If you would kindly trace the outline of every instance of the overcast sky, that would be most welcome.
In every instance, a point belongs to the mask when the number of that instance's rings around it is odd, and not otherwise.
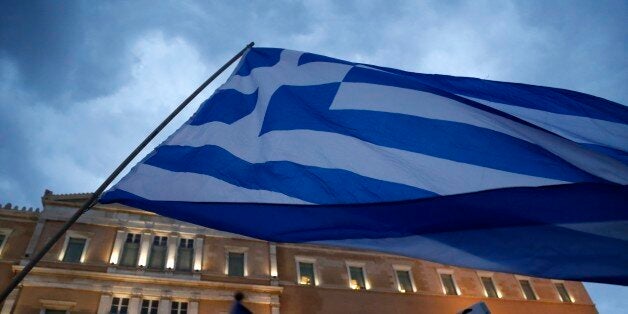
[[[39,207],[44,188],[59,193],[92,192],[126,155],[183,99],[208,76],[251,40],[258,46],[290,48],[356,61],[420,72],[468,76],[565,88],[592,94],[626,105],[628,100],[628,1],[504,1],[277,1],[270,5],[265,1],[224,1],[208,5],[206,1],[141,2],[49,1],[37,4],[33,1],[2,1],[0,13],[0,203]],[[601,313],[619,313],[628,308],[628,288],[592,284],[587,286]],[[217,85],[213,83],[170,127],[155,144],[187,119]]]

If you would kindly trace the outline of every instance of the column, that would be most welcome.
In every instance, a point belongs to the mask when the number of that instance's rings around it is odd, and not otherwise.
[[[270,274],[272,279],[276,279],[278,276],[277,261],[276,252],[276,244],[274,243],[270,243],[269,246],[270,266]]]
[[[279,296],[275,295],[272,295],[271,298],[271,314],[280,314],[280,303]]]
[[[140,314],[141,306],[141,300],[139,295],[133,295],[129,301],[128,314]]]
[[[171,312],[171,300],[169,299],[163,298],[159,300],[158,310],[158,314],[170,314]]]
[[[189,302],[188,307],[188,314],[198,314],[199,303],[197,300],[193,300]]]
[[[99,314],[108,314],[110,311],[112,303],[112,295],[110,294],[102,294],[100,300],[97,312]]]
[[[118,264],[126,236],[127,232],[124,230],[118,230],[116,236],[113,248],[110,259],[110,263],[113,264]]]
[[[195,271],[199,271],[199,273],[202,269],[203,250],[203,246],[204,238],[202,237],[196,237],[194,241],[194,255],[193,270]]]
[[[141,235],[140,246],[139,251],[138,266],[141,267],[146,267],[147,265],[150,246],[151,245],[152,235],[150,232],[143,232]]]
[[[33,233],[29,241],[28,245],[26,249],[25,254],[27,257],[27,259],[30,259],[30,256],[33,254],[42,232],[46,220],[44,219],[39,219],[37,223]]]
[[[174,270],[175,266],[176,256],[177,250],[179,243],[179,238],[178,234],[173,234],[169,236],[168,240],[167,255],[166,253],[167,258],[166,263],[166,269],[169,269]]]
[[[17,300],[17,299],[20,289],[19,287],[16,287],[8,296],[5,300],[1,310],[0,309],[0,314],[11,314]]]

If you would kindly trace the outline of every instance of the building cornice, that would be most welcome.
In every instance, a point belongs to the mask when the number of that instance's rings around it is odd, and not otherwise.
[[[180,299],[186,295],[196,295],[198,299],[217,300],[233,300],[232,291],[241,291],[245,293],[249,302],[268,304],[272,303],[273,296],[280,296],[284,287],[265,285],[191,280],[112,273],[105,273],[41,267],[35,267],[21,285],[28,287],[51,287],[84,290],[122,295],[131,293],[134,289],[141,289],[143,295],[152,296],[159,296],[165,291],[181,291],[184,295],[179,295]],[[15,265],[11,268],[15,272],[21,271],[25,266]]]

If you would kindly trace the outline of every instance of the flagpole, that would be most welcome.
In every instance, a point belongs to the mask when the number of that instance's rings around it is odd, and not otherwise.
[[[46,244],[11,281],[8,286],[4,289],[0,295],[0,303],[4,302],[7,297],[32,269],[64,234],[79,218],[83,214],[96,204],[104,191],[113,181],[126,167],[169,122],[176,116],[202,91],[225,70],[244,54],[247,50],[254,46],[254,42],[251,42],[234,56],[203,83],[190,95],[143,140],[109,176],[90,197]]]

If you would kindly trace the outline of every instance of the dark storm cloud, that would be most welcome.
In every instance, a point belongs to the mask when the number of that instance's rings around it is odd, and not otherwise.
[[[85,6],[88,2],[61,2],[43,1],[35,4],[25,1],[17,1],[2,7],[6,9],[0,22],[1,35],[0,42],[2,54],[13,60],[19,68],[23,86],[40,97],[49,99],[54,102],[59,98],[69,101],[76,99],[82,99],[105,94],[110,92],[123,82],[124,72],[118,71],[130,60],[125,60],[122,48],[130,38],[105,31],[110,27],[98,14],[88,14]]]

